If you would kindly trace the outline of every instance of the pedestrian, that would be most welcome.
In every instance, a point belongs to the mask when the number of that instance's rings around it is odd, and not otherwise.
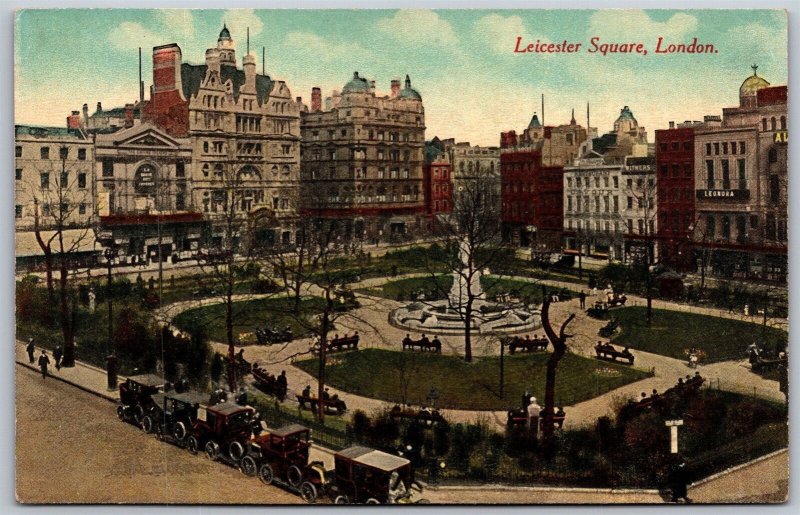
[[[28,341],[26,348],[27,353],[29,358],[29,362],[30,364],[34,364],[35,360],[35,355],[34,357],[35,349],[34,340],[31,336]]]
[[[63,355],[63,351],[61,345],[57,346],[53,352],[54,361],[55,366],[57,370],[60,370],[61,366],[61,362]]]
[[[686,467],[686,462],[681,458],[678,463],[672,468],[669,479],[670,485],[672,493],[671,502],[677,503],[679,499],[683,499],[687,504],[693,502],[688,496],[688,475]]]
[[[43,350],[38,360],[39,367],[40,367],[43,379],[45,379],[47,375],[47,371],[50,360],[47,355],[45,350]]]
[[[579,294],[580,306],[581,309],[585,309],[585,306],[586,294],[582,289]]]

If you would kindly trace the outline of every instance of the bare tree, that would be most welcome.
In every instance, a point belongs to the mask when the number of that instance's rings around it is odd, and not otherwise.
[[[80,225],[81,215],[85,213],[89,203],[90,194],[86,184],[86,175],[82,179],[66,166],[70,147],[64,146],[59,149],[60,159],[60,168],[40,172],[40,184],[32,188],[34,205],[34,231],[37,242],[45,256],[46,276],[49,303],[52,307],[55,303],[55,292],[53,277],[54,268],[58,266],[59,278],[59,321],[64,342],[62,366],[69,367],[74,366],[75,354],[75,301],[70,282],[70,274],[78,264],[77,255],[90,238],[90,228]],[[54,181],[51,173],[56,176]]]
[[[546,372],[544,414],[542,424],[543,435],[546,441],[552,438],[554,430],[555,387],[557,366],[568,349],[567,340],[574,335],[566,334],[567,327],[576,316],[570,313],[566,320],[562,323],[558,333],[552,327],[549,310],[551,302],[544,286],[542,286],[543,301],[541,315],[544,330],[553,346],[553,351],[547,361]]]

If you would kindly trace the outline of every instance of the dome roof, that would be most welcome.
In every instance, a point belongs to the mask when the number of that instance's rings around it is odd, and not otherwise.
[[[355,92],[364,93],[368,93],[370,90],[370,85],[367,79],[360,77],[357,71],[353,73],[353,78],[345,85],[343,89],[343,93],[351,93]]]
[[[220,33],[219,36],[218,41],[226,39],[231,41],[231,35],[225,24],[224,24],[223,28]]]
[[[757,76],[756,71],[758,67],[756,64],[752,66],[754,72],[753,75],[745,79],[740,87],[740,96],[749,95],[755,95],[757,91],[770,86],[770,83],[761,77]]]
[[[405,88],[401,90],[398,94],[398,98],[402,98],[422,101],[421,95],[415,90],[411,86],[411,82],[410,77],[406,74],[405,84]]]
[[[635,122],[636,122],[636,120],[632,112],[628,106],[624,106],[620,113],[619,118],[618,116],[617,122],[623,121],[626,120],[631,120]]]
[[[542,126],[539,120],[537,113],[534,113],[529,123],[528,128],[539,128]]]

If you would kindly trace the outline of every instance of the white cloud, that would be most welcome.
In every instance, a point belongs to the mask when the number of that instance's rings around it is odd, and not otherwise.
[[[184,38],[190,38],[194,36],[195,28],[194,16],[190,9],[158,9],[154,11],[156,17],[164,27],[168,34]]]
[[[378,30],[399,41],[414,44],[438,44],[449,45],[457,42],[457,38],[450,23],[440,18],[437,13],[427,10],[400,10],[391,17],[382,19],[377,22]]]
[[[136,49],[140,47],[146,48],[156,46],[162,43],[164,39],[163,35],[157,34],[138,23],[132,22],[122,22],[109,33],[109,40],[112,45],[118,49],[126,51]]]
[[[338,59],[347,58],[362,57],[370,52],[362,46],[356,43],[332,43],[317,34],[306,32],[292,32],[286,35],[283,45],[289,49],[296,51],[301,48],[304,54],[312,56],[316,59],[324,61],[333,61]]]
[[[510,55],[516,44],[517,37],[521,37],[523,45],[539,40],[543,42],[548,42],[546,38],[538,36],[530,36],[521,17],[514,15],[506,17],[494,13],[485,16],[479,19],[475,23],[475,33],[484,40],[486,45],[495,52],[501,54]]]
[[[666,39],[678,38],[696,31],[699,24],[694,16],[683,13],[676,13],[664,22],[653,21],[647,13],[641,10],[621,10],[611,9],[595,11],[590,20],[588,37],[598,36],[606,40],[613,40],[617,42],[636,41],[654,41],[657,37],[662,36]]]
[[[264,28],[264,24],[260,17],[255,13],[254,9],[229,9],[224,12],[222,16],[222,21],[228,28],[234,41],[237,43],[237,48],[245,48],[247,32],[248,26],[251,39],[260,34]]]

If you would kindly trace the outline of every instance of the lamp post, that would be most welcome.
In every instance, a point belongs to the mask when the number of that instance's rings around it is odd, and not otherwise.
[[[107,385],[109,390],[114,390],[117,386],[117,368],[116,357],[112,346],[113,338],[113,315],[112,284],[113,280],[112,275],[112,261],[115,256],[115,250],[111,247],[107,247],[104,252],[107,264],[107,288],[106,295],[108,307],[108,340],[107,347],[108,351],[107,362]]]

